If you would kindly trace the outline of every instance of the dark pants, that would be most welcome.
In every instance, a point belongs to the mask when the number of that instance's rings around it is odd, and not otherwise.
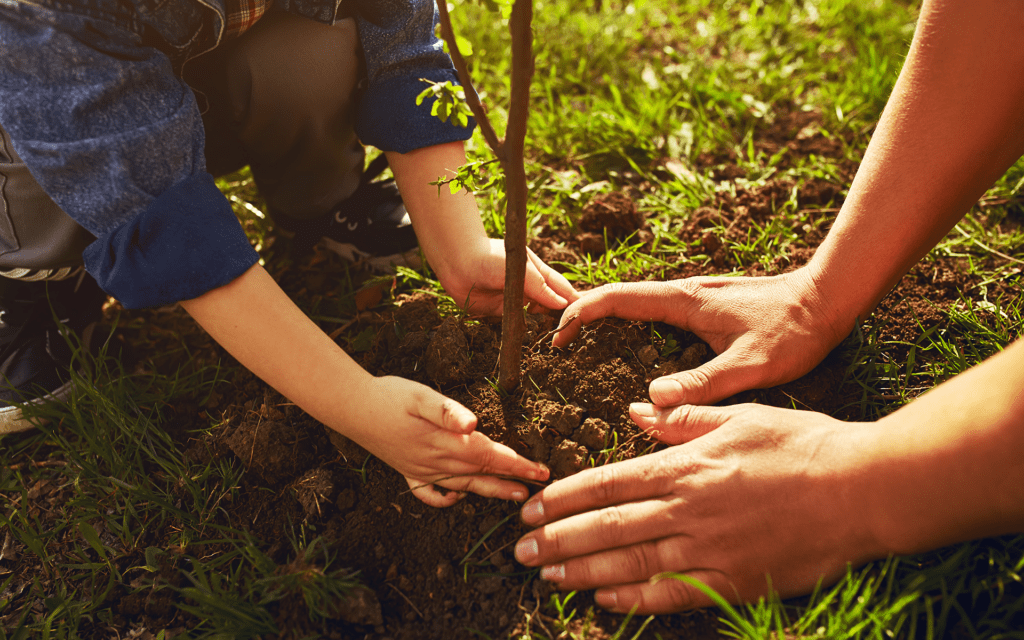
[[[360,76],[357,32],[352,18],[328,26],[282,12],[270,12],[243,35],[186,64],[184,77],[196,94],[203,113],[208,171],[217,177],[249,165],[262,196],[271,211],[301,220],[320,217],[355,191],[362,173],[364,152],[355,135],[353,95]],[[59,208],[35,181],[12,147],[10,138],[0,125],[0,270],[12,276],[25,270],[54,269],[80,265],[82,251],[94,238]]]

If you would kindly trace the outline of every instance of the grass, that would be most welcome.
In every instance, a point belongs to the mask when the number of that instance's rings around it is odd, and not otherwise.
[[[895,79],[912,34],[916,3],[891,0],[730,1],[609,0],[599,12],[585,5],[544,0],[536,2],[537,69],[528,144],[532,226],[574,231],[584,204],[598,194],[629,188],[653,224],[650,251],[625,242],[582,264],[561,265],[579,287],[621,280],[663,276],[683,261],[725,274],[772,263],[803,242],[807,229],[828,231],[834,203],[799,204],[801,186],[823,180],[845,189]],[[0,638],[109,637],[109,629],[132,630],[111,603],[130,595],[193,614],[191,629],[167,629],[194,637],[250,637],[281,632],[274,608],[285,599],[301,599],[314,622],[330,617],[330,603],[356,587],[359,578],[335,564],[329,547],[299,524],[282,559],[229,518],[223,506],[238,498],[241,469],[232,461],[187,458],[172,433],[174,404],[200,407],[237,372],[183,340],[177,348],[189,364],[169,371],[160,364],[169,354],[147,354],[137,370],[121,372],[110,358],[84,359],[86,382],[66,406],[44,406],[36,412],[51,422],[32,435],[5,438],[0,463],[0,567]],[[746,608],[721,607],[729,633],[742,638],[1022,638],[1024,536],[968,542],[915,557],[894,558],[851,571],[836,585],[794,602],[769,599]],[[926,258],[926,265],[958,264],[972,283],[909,339],[890,339],[868,321],[841,347],[855,401],[845,409],[866,420],[883,415],[1021,337],[1022,303],[1024,163],[1018,162]],[[681,240],[679,232],[694,210],[715,198],[757,190],[784,181],[789,186],[765,220],[739,236],[722,224],[706,229],[726,247],[728,265],[716,268],[701,247]],[[508,41],[500,18],[465,0],[455,3],[456,30],[472,43],[471,64],[485,102],[500,116],[508,94]],[[555,598],[520,620],[521,638],[583,637],[595,611],[568,595]],[[274,236],[251,178],[244,172],[220,183],[259,250],[273,246]],[[300,306],[331,332],[358,313],[351,277],[336,295],[299,297]],[[493,165],[480,166],[478,198],[489,232],[500,236],[503,193]],[[836,143],[835,155],[797,154],[783,143],[803,133]],[[423,289],[444,295],[429,269],[400,273],[398,290]],[[807,128],[783,132],[782,144],[765,145],[766,133],[795,114],[812,114]],[[614,637],[648,638],[647,622],[623,621]],[[479,135],[468,144],[472,160],[490,161]],[[352,328],[346,338],[356,351],[368,338]],[[724,164],[739,172],[724,180],[714,174]],[[615,460],[615,433],[603,458]],[[208,415],[205,429],[217,428],[218,417]]]

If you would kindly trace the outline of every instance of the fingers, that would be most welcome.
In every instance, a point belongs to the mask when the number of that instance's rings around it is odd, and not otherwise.
[[[451,506],[463,498],[465,494],[454,491],[450,491],[443,495],[431,482],[414,478],[406,477],[406,480],[414,496],[430,506],[438,508],[443,508]]]
[[[561,563],[591,555],[619,559],[613,566],[596,562],[575,567],[568,575],[571,579],[569,584],[591,586],[620,582],[642,580],[668,567],[680,567],[685,557],[681,550],[688,542],[687,537],[679,535],[687,524],[674,517],[675,511],[666,499],[652,499],[611,506],[579,514],[550,523],[524,536],[516,546],[516,559],[529,567]],[[618,556],[607,556],[614,551],[619,552],[627,548],[636,553],[623,560]],[[672,546],[660,547],[660,539],[669,539],[679,543]],[[624,573],[623,563],[629,564],[629,572]]]
[[[426,387],[421,387],[416,390],[414,409],[414,415],[440,428],[459,434],[467,434],[473,432],[477,424],[477,418],[470,410],[459,403],[436,392]]]
[[[640,282],[636,283],[616,283],[603,286],[586,293],[568,307],[563,314],[563,328],[555,334],[552,344],[557,347],[564,347],[574,340],[582,326],[602,317],[613,316],[629,320],[666,321],[671,317],[673,324],[681,323],[682,314],[681,303],[688,300],[682,289],[670,282]]]
[[[460,492],[469,492],[485,497],[522,502],[530,495],[528,489],[520,483],[501,478],[486,476],[466,476],[441,480],[435,483],[445,488]]]
[[[766,362],[755,357],[761,354],[738,340],[728,349],[710,361],[698,367],[653,380],[649,387],[649,395],[654,404],[664,407],[684,404],[697,405],[709,405],[746,390],[768,386],[774,372]]]
[[[630,417],[637,425],[662,442],[674,445],[690,441],[716,429],[727,421],[735,412],[734,407],[708,407],[696,405],[685,405],[664,408],[645,403],[632,403],[629,409]]]
[[[577,590],[602,588],[595,596],[599,605],[616,611],[627,612],[636,607],[638,613],[669,613],[712,605],[712,598],[690,581],[697,577],[703,582],[709,582],[718,590],[730,594],[734,591],[724,577],[718,572],[696,569],[692,564],[692,559],[682,557],[665,547],[686,545],[683,538],[673,538],[668,540],[633,545],[545,566],[541,570],[541,577],[556,584],[562,590]],[[691,575],[690,579],[678,578],[684,571]]]
[[[580,295],[564,277],[545,263],[531,250],[527,248],[528,264],[525,287],[527,297],[537,304],[549,309],[563,309],[572,301],[578,299]]]
[[[695,571],[684,574],[676,573],[657,575],[646,581],[629,584],[619,584],[599,589],[594,594],[595,602],[600,606],[616,613],[628,613],[632,611],[640,615],[672,613],[692,609],[712,607],[715,603],[709,595],[694,583],[698,582],[720,594],[728,600],[735,602],[734,591],[724,578],[718,573],[704,571]]]
[[[520,516],[526,524],[537,526],[573,515],[612,505],[647,499],[655,499],[670,493],[674,485],[675,476],[683,471],[678,469],[670,473],[663,462],[663,453],[657,453],[619,463],[588,469],[548,486],[524,505]]]
[[[521,478],[538,482],[546,481],[550,474],[549,469],[541,463],[532,461],[517,454],[509,447],[495,442],[482,434],[475,432],[467,436],[446,432],[437,432],[443,436],[433,442],[439,455],[432,463],[420,466],[417,476],[421,475],[431,480],[421,480],[419,484],[433,483],[449,489],[509,500],[524,501],[530,493],[524,485],[509,478]],[[416,488],[423,493],[416,496],[431,505],[440,502],[439,498],[430,494],[429,490]]]
[[[518,454],[508,446],[495,442],[483,434],[473,433],[469,438],[469,446],[464,448],[464,453],[457,457],[472,468],[466,473],[483,474],[489,474],[509,476],[541,482],[546,481],[550,475],[550,471],[544,464],[530,460]]]

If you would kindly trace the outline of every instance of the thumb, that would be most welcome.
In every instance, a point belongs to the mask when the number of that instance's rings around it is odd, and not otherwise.
[[[631,419],[653,437],[664,443],[672,445],[688,442],[714,430],[725,423],[731,413],[731,409],[726,407],[710,407],[694,405],[684,405],[666,408],[644,403],[632,403],[629,409]]]
[[[526,287],[529,292],[528,297],[532,298],[535,302],[549,309],[563,309],[571,302],[579,298],[580,296],[565,277],[546,264],[531,250],[527,248],[528,261],[526,279]]]
[[[763,387],[768,378],[769,368],[764,362],[755,362],[748,356],[740,355],[750,351],[735,345],[718,356],[698,367],[655,379],[650,383],[649,394],[653,403],[662,407],[667,407],[684,404],[706,405],[714,403],[746,390]]]
[[[420,418],[442,429],[460,434],[468,434],[473,432],[477,425],[477,417],[465,406],[424,386],[416,396],[415,414]]]

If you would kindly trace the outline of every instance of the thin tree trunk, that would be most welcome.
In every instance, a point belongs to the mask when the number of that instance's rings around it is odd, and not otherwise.
[[[502,162],[506,176],[507,203],[504,244],[506,256],[505,282],[501,348],[499,355],[499,386],[509,392],[519,386],[523,337],[525,332],[524,301],[524,287],[527,256],[527,187],[524,160],[525,137],[529,112],[529,94],[534,70],[532,22],[533,0],[515,0],[509,23],[512,41],[512,70],[509,120],[503,147]]]
[[[524,159],[525,137],[529,112],[529,94],[534,70],[532,20],[533,0],[515,0],[509,23],[512,45],[511,101],[505,139],[499,140],[474,87],[464,58],[458,48],[445,0],[437,0],[442,36],[446,42],[469,106],[480,126],[485,139],[501,163],[505,175],[506,189],[506,208],[504,245],[506,256],[501,348],[499,354],[499,386],[506,391],[513,391],[520,383],[522,345],[525,332],[524,289],[527,255],[526,251],[527,221],[527,188]]]

